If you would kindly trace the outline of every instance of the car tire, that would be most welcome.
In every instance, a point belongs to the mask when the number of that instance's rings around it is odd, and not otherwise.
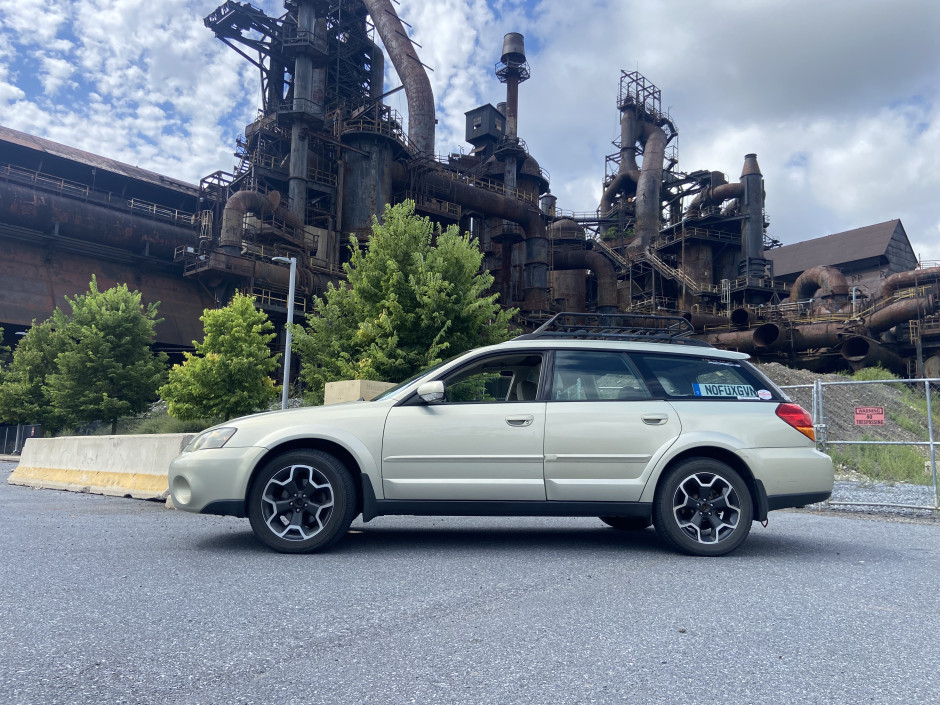
[[[269,547],[284,553],[310,553],[326,549],[345,535],[356,513],[356,494],[351,475],[341,461],[326,452],[315,450],[295,450],[277,456],[264,465],[255,478],[248,496],[248,511],[251,527],[258,538]]]
[[[654,500],[653,519],[657,532],[665,542],[681,552],[698,556],[722,556],[738,548],[748,535],[753,517],[753,503],[748,486],[736,471],[724,463],[710,458],[688,458],[670,468],[662,477]]]
[[[610,527],[620,530],[627,531],[639,531],[648,528],[652,523],[651,518],[639,517],[611,516],[600,516],[599,519]]]

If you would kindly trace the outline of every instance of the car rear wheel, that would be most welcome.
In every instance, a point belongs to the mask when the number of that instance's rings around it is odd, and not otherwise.
[[[278,456],[267,463],[260,471],[255,479],[248,497],[248,512],[252,529],[261,541],[277,551],[288,553],[305,553],[323,550],[342,538],[355,516],[356,498],[354,485],[347,469],[337,458],[325,452],[314,450],[296,450]]]
[[[747,485],[738,473],[726,464],[710,458],[691,458],[678,463],[663,476],[654,503],[654,523],[659,534],[666,542],[682,552],[699,556],[720,556],[735,550],[748,537],[753,517],[753,507],[751,495]]]
[[[652,523],[651,519],[642,517],[605,516],[600,516],[599,519],[609,526],[619,530],[632,531],[636,531],[643,530],[649,527]]]

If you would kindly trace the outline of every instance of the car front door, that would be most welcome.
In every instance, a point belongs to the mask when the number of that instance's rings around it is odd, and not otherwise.
[[[562,501],[638,501],[655,460],[678,438],[681,429],[678,414],[667,401],[653,399],[627,355],[617,352],[563,350],[556,352],[549,399],[546,406],[544,473],[547,499]]]
[[[492,355],[476,359],[443,377],[446,398],[441,402],[428,404],[415,397],[392,409],[386,420],[382,453],[382,474],[385,500],[546,500],[543,472],[543,446],[546,403],[538,399],[542,354],[522,352]]]

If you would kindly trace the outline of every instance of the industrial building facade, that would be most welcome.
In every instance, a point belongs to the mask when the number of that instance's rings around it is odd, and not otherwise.
[[[900,369],[932,357],[937,272],[918,270],[913,278],[884,279],[860,308],[844,275],[835,268],[783,271],[789,252],[767,236],[763,179],[755,154],[745,155],[736,181],[719,171],[680,172],[675,152],[676,124],[662,109],[660,90],[639,73],[622,71],[616,103],[620,116],[618,151],[606,159],[602,199],[594,211],[577,213],[559,211],[547,175],[518,133],[519,89],[531,75],[521,34],[507,34],[494,77],[506,87],[501,99],[466,112],[469,153],[436,157],[434,98],[426,72],[390,0],[286,0],[282,17],[271,17],[248,3],[227,1],[204,19],[207,29],[260,69],[263,100],[259,114],[236,144],[237,161],[231,171],[218,170],[193,185],[0,127],[0,324],[14,332],[48,316],[64,297],[84,290],[93,272],[104,286],[123,281],[162,306],[157,345],[168,350],[185,348],[202,335],[198,318],[204,308],[225,305],[235,290],[254,292],[260,305],[281,321],[290,305],[298,317],[308,313],[311,298],[341,278],[349,233],[367,243],[373,218],[389,203],[414,200],[418,212],[446,226],[454,223],[477,238],[503,306],[520,308],[519,325],[531,328],[558,311],[682,313],[709,341],[769,359],[829,368],[881,362]],[[271,260],[287,256],[298,260],[296,296],[288,302],[288,267]],[[399,89],[406,93],[409,125],[383,99]],[[401,83],[388,89],[384,84],[386,57],[375,41],[378,34]],[[917,264],[900,256],[890,260],[903,275]],[[791,288],[814,303],[797,307]]]

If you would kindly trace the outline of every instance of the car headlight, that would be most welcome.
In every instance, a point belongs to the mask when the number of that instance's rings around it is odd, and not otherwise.
[[[219,427],[204,432],[192,440],[185,448],[183,452],[191,452],[203,449],[211,449],[223,447],[228,440],[235,434],[237,428],[233,427]]]

